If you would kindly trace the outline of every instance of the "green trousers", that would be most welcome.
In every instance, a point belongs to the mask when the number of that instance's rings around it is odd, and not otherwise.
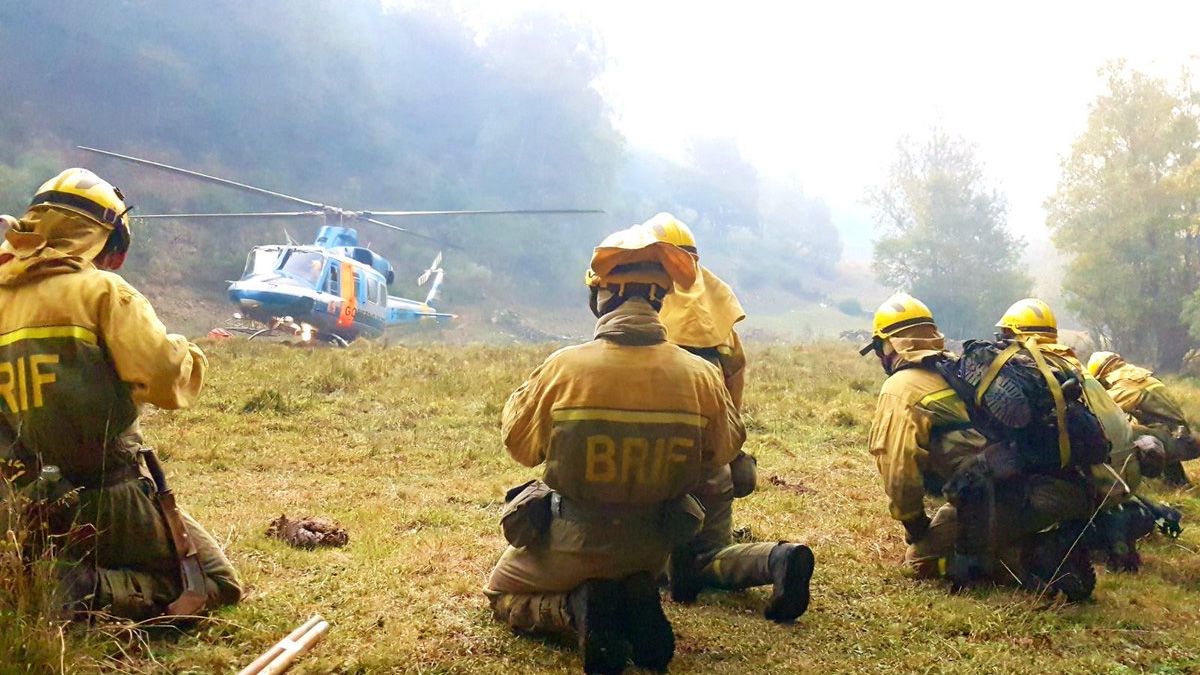
[[[705,509],[705,518],[702,530],[688,546],[697,558],[696,565],[702,568],[701,577],[705,587],[733,590],[772,584],[773,580],[768,563],[770,554],[777,544],[772,542],[737,544],[733,543],[733,495],[731,491],[715,495],[696,495]]]
[[[543,540],[529,547],[507,547],[489,576],[484,592],[492,607],[494,618],[516,631],[528,633],[569,633],[574,629],[567,608],[569,592],[591,579],[621,579],[640,572],[659,573],[665,566],[669,553],[668,545],[663,539],[657,518],[610,518],[601,507],[589,516],[592,505],[578,504],[576,509],[582,517],[573,519],[554,516]]]
[[[94,605],[115,615],[135,619],[142,619],[160,615],[183,591],[178,561],[170,533],[157,501],[152,482],[143,478],[96,490],[85,490],[81,497],[79,522],[95,523],[97,529],[94,556],[99,582]],[[197,556],[204,576],[208,610],[240,601],[242,590],[236,572],[216,540],[189,515],[183,512],[184,524],[197,550]]]
[[[1091,515],[1093,503],[1082,485],[1037,474],[997,486],[992,535],[993,550],[999,562],[994,573],[995,581],[1010,582],[1022,574],[1020,562],[1020,543],[1025,536],[1039,532],[1059,522],[1086,519]],[[958,528],[957,510],[947,503],[936,511],[926,536],[908,547],[904,561],[921,577],[928,578],[945,576],[949,558],[954,554]]]
[[[152,482],[146,478],[134,478],[105,487],[81,489],[78,493],[78,504],[66,516],[76,537],[75,543],[60,551],[58,561],[67,566],[86,565],[96,572],[97,585],[91,607],[125,619],[142,620],[160,615],[183,591],[180,571],[171,536],[158,502]],[[182,519],[196,548],[204,579],[208,610],[240,601],[242,591],[236,572],[216,540],[185,512]],[[22,502],[9,496],[5,498],[1,525],[10,526],[18,521],[10,506]]]
[[[561,634],[570,634],[575,631],[568,607],[569,593],[505,593],[485,589],[484,593],[488,597],[495,619],[517,632],[524,633]]]

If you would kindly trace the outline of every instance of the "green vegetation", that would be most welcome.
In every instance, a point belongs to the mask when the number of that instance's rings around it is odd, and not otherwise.
[[[610,232],[670,209],[695,226],[708,265],[742,288],[782,290],[793,298],[817,299],[829,290],[842,246],[826,209],[791,186],[768,184],[728,140],[697,141],[682,164],[626,148],[597,85],[607,61],[603,46],[591,28],[552,13],[530,13],[479,36],[464,17],[437,3],[382,3],[378,0],[133,1],[79,4],[58,13],[27,3],[0,3],[0,68],[5,74],[5,104],[0,109],[0,211],[20,215],[35,187],[65,165],[82,163],[123,188],[139,213],[277,210],[290,206],[74,152],[77,143],[148,157],[346,208],[372,209],[599,208],[609,214],[568,217],[436,218],[403,221],[402,225],[447,241],[445,305],[531,304],[556,308],[572,302],[591,247]],[[237,278],[250,245],[284,241],[284,226],[299,240],[311,240],[317,221],[160,221],[140,227],[128,275],[145,288],[186,285],[217,297],[225,279]],[[411,237],[364,227],[361,237],[395,262],[400,293],[417,294],[410,282],[440,247]]]
[[[498,415],[506,396],[552,348],[393,346],[361,344],[346,350],[308,350],[236,341],[210,346],[212,380],[198,407],[177,413],[155,413],[144,420],[149,442],[159,448],[182,503],[225,544],[248,585],[248,598],[187,635],[153,634],[143,646],[114,630],[85,641],[79,631],[68,632],[66,660],[78,671],[225,673],[247,662],[313,613],[318,611],[334,625],[327,639],[298,667],[297,673],[440,672],[560,672],[579,668],[575,652],[550,643],[516,637],[492,621],[480,588],[503,546],[496,518],[505,489],[536,474],[509,461],[498,440]],[[1026,594],[1008,589],[981,589],[952,597],[941,584],[909,580],[897,563],[903,554],[902,529],[889,519],[874,465],[863,445],[881,375],[873,361],[856,357],[849,344],[800,347],[752,347],[746,413],[750,450],[760,458],[760,491],[737,504],[737,521],[760,539],[792,538],[812,544],[818,559],[813,608],[795,626],[771,626],[759,616],[767,591],[704,594],[697,607],[665,606],[680,635],[674,673],[817,672],[1191,672],[1200,667],[1200,557],[1200,530],[1192,526],[1177,543],[1154,536],[1143,546],[1147,565],[1137,577],[1102,573],[1093,605],[1043,607]],[[269,521],[280,514],[333,516],[349,530],[350,544],[340,550],[298,551],[264,536]],[[1159,493],[1194,519],[1200,517],[1200,500],[1190,493]],[[1200,416],[1200,385],[1176,381],[1192,415]]]
[[[0,543],[0,664],[10,666],[27,665],[21,672],[50,674],[60,669],[64,639],[65,622],[53,615],[54,574],[54,553],[42,533],[28,516],[30,501],[22,494],[16,493],[12,483],[15,476],[0,481],[0,494],[13,496],[0,506],[0,519],[8,525],[4,539]],[[6,464],[4,474],[19,474],[18,467]]]
[[[888,183],[869,195],[884,235],[876,242],[874,264],[879,283],[910,292],[930,306],[942,330],[950,337],[958,339],[988,335],[996,319],[1014,301],[1027,295],[1031,280],[1019,270],[1022,243],[1005,228],[1005,199],[985,183],[981,162],[976,158],[974,148],[965,141],[935,129],[925,142],[901,141]]]
[[[1200,331],[1200,295],[1195,295],[1200,284],[1200,230],[1197,226],[1200,204],[1200,97],[1186,75],[1175,86],[1117,63],[1107,69],[1107,91],[1092,105],[1087,129],[1076,142],[1065,163],[1056,195],[1047,203],[1055,244],[1071,258],[1063,283],[1070,307],[1098,337],[1110,340],[1125,355],[1175,371],[1190,348]],[[1181,315],[1190,306],[1188,316]]]

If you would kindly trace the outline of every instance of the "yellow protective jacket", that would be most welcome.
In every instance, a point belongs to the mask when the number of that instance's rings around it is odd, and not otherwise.
[[[890,505],[889,510],[895,520],[906,521],[925,513],[924,496],[928,491],[940,495],[940,488],[965,460],[977,454],[988,443],[982,435],[973,429],[964,403],[935,370],[920,365],[923,359],[943,352],[944,340],[939,336],[920,338],[891,338],[890,342],[901,357],[897,369],[883,384],[869,434],[869,450],[875,458]]]
[[[95,269],[90,262],[103,245],[107,232],[81,215],[53,205],[34,206],[6,235],[0,250],[0,439],[20,442],[0,444],[8,454],[37,454],[44,463],[58,465],[68,479],[81,484],[91,483],[100,471],[136,463],[130,444],[117,441],[124,432],[135,428],[140,403],[150,403],[167,409],[190,405],[201,389],[206,361],[199,349],[180,336],[168,335],[146,299],[117,275]]]
[[[1131,364],[1125,364],[1105,375],[1101,380],[1110,395],[1121,409],[1132,416],[1145,426],[1164,425],[1173,429],[1180,426],[1189,427],[1186,417],[1180,405],[1168,391],[1163,383],[1153,375],[1151,371]]]
[[[705,470],[730,463],[746,440],[744,427],[716,366],[668,342],[656,312],[643,300],[631,299],[599,320],[594,341],[556,351],[507,400],[502,417],[502,435],[506,447],[515,460],[531,468],[545,462],[544,481],[566,497],[585,503],[649,505],[678,498],[695,488]]]
[[[744,311],[730,287],[707,268],[699,266],[700,273],[692,287],[684,288],[676,285],[663,301],[660,318],[666,330],[668,341],[704,358],[720,368],[727,388],[735,405],[740,411],[743,397],[745,370],[747,362],[743,346],[734,326],[746,317]],[[718,495],[733,491],[731,471],[727,465],[708,471],[698,493]]]
[[[699,266],[700,273],[692,286],[685,288],[676,285],[663,301],[660,318],[667,332],[667,340],[704,357],[720,367],[735,402],[740,408],[746,359],[742,344],[734,326],[745,318],[744,310],[730,287],[707,268]]]
[[[685,288],[676,285],[663,301],[660,318],[667,331],[667,339],[677,345],[696,348],[719,348],[729,345],[734,326],[746,317],[744,311],[730,286],[705,267],[699,266],[700,273],[691,287]]]
[[[1137,421],[1137,433],[1149,433],[1162,442],[1166,451],[1168,463],[1193,458],[1197,449],[1191,438],[1191,430],[1182,408],[1163,383],[1148,370],[1134,365],[1122,363],[1119,367],[1104,375],[1100,380],[1118,406]]]

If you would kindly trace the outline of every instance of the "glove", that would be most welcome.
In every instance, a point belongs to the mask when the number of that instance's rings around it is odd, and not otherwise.
[[[925,537],[928,531],[931,521],[923,511],[920,515],[902,522],[906,532],[905,542],[910,545],[917,543]]]
[[[1142,435],[1135,438],[1134,445],[1141,474],[1146,477],[1153,478],[1160,476],[1165,467],[1166,455],[1163,443],[1156,437],[1149,435]]]
[[[747,496],[753,492],[756,486],[756,459],[752,456],[744,453],[740,453],[730,464],[731,476],[733,487],[733,497],[742,498]]]

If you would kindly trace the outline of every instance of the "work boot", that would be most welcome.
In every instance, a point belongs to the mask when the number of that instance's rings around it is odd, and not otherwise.
[[[1063,593],[1069,602],[1081,602],[1090,598],[1096,583],[1096,576],[1091,562],[1088,545],[1079,535],[1082,530],[1082,524],[1063,525],[1052,531],[1033,535],[1025,547],[1023,553],[1026,576],[1022,583],[1027,589],[1039,593],[1048,590],[1051,596],[1059,592]]]
[[[624,671],[631,654],[630,644],[622,630],[623,593],[620,583],[614,580],[594,579],[584,582],[569,594],[568,605],[577,635],[585,673],[618,674]]]
[[[964,554],[956,552],[947,559],[947,567],[946,576],[951,582],[951,592],[957,593],[979,581],[986,579],[991,576],[992,568],[992,562],[990,558],[974,554]]]
[[[1174,539],[1179,537],[1183,531],[1182,522],[1183,514],[1177,509],[1165,503],[1160,503],[1141,495],[1135,498],[1141,503],[1153,521],[1153,525],[1164,535]],[[1142,527],[1147,526],[1143,522]]]
[[[772,550],[768,559],[768,565],[773,581],[773,590],[771,599],[763,615],[771,621],[782,623],[793,621],[807,610],[810,599],[810,583],[815,564],[815,559],[810,547],[801,544],[780,543]]]
[[[664,673],[674,654],[675,639],[672,627],[664,614],[658,589],[651,574],[646,571],[625,578],[621,583],[625,598],[624,613],[624,628],[632,649],[632,660],[636,666]]]
[[[680,603],[690,603],[695,602],[704,586],[701,567],[691,545],[686,544],[676,547],[671,553],[669,565],[670,569],[669,578],[670,595],[673,601]]]
[[[1138,572],[1142,561],[1137,549],[1137,540],[1151,532],[1154,525],[1153,517],[1144,506],[1135,499],[1119,506],[1108,509],[1098,514],[1094,521],[1093,526],[1106,557],[1106,565],[1109,570],[1115,572]]]

